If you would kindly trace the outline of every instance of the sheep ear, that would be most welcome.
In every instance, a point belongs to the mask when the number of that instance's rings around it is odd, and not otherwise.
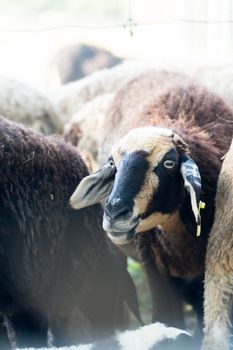
[[[184,185],[187,192],[189,193],[191,201],[192,210],[195,217],[196,223],[198,227],[200,227],[201,221],[199,205],[200,205],[201,187],[201,177],[199,171],[199,170],[196,164],[190,157],[186,155],[182,155],[181,157],[180,155],[181,163],[180,171],[184,181]]]
[[[75,209],[80,209],[92,205],[101,201],[108,196],[111,192],[113,186],[116,170],[115,166],[111,162],[102,167],[99,171],[98,171],[82,179],[78,186],[73,194],[70,199],[70,203],[71,207]]]

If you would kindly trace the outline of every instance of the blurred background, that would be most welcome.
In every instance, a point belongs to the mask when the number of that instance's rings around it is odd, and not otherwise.
[[[44,89],[52,89],[60,84],[61,80],[56,71],[57,67],[62,60],[62,49],[67,46],[71,47],[81,43],[102,48],[109,51],[117,57],[141,59],[158,64],[162,62],[205,63],[227,63],[232,61],[233,51],[232,30],[233,6],[231,0],[103,0],[35,0],[0,0],[0,74],[16,78],[37,87]]]

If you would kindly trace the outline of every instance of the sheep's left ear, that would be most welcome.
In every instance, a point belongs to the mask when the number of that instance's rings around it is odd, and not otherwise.
[[[186,155],[182,155],[180,156],[181,164],[180,171],[184,181],[184,185],[187,192],[189,193],[191,201],[192,210],[195,217],[196,223],[198,227],[200,227],[201,221],[199,206],[201,194],[201,178],[198,167],[197,166],[193,159]]]

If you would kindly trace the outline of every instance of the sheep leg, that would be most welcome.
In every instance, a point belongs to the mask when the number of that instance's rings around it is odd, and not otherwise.
[[[201,341],[203,337],[203,328],[204,324],[203,315],[204,315],[203,304],[204,297],[203,292],[204,292],[203,277],[199,278],[189,279],[182,280],[182,292],[184,296],[184,300],[191,305],[192,305],[193,309],[193,310],[196,314],[197,318],[197,327],[194,334],[196,340],[197,338]]]
[[[92,342],[92,331],[91,326],[89,321],[77,305],[73,311],[69,313],[69,317],[63,315],[58,313],[51,315],[50,320],[50,327],[53,338],[53,345],[59,347],[77,344],[81,343]]]
[[[152,256],[155,261],[156,265],[161,267],[161,269],[167,268],[167,275],[173,276],[177,276],[177,266],[180,272],[182,271],[184,278],[183,283],[182,283],[180,279],[177,280],[174,277],[173,281],[173,285],[175,280],[179,285],[179,287],[173,287],[174,293],[172,293],[176,296],[178,292],[180,300],[185,300],[184,291],[181,291],[179,288],[185,282],[185,276],[187,276],[187,267],[192,264],[192,260],[189,260],[189,253],[186,259],[186,263],[183,262],[184,257],[179,255],[176,250],[170,243],[166,236],[158,226],[153,232],[153,239],[151,243]],[[193,295],[194,296],[190,302],[194,309],[197,313],[198,322],[198,326],[197,335],[199,336],[203,335],[201,329],[203,325],[202,320],[203,311],[202,306],[202,299],[201,295],[202,291],[201,285],[200,283]],[[172,291],[172,285],[171,287]]]
[[[7,350],[11,348],[9,339],[6,326],[5,323],[4,317],[0,315],[0,349],[2,349]]]
[[[10,317],[10,321],[16,336],[16,342],[18,347],[34,347],[38,348],[47,346],[47,338],[48,324],[45,318],[40,315],[36,313],[22,311]]]
[[[229,341],[230,337],[230,330],[231,324],[230,320],[232,303],[232,292],[233,276],[228,275],[223,268],[214,269],[214,274],[208,271],[208,265],[205,278],[205,299],[204,297],[205,311],[204,318],[205,326],[204,333],[205,333],[203,345],[201,350],[228,350],[230,347]]]
[[[72,345],[72,343],[69,338],[70,338],[68,335],[68,323],[67,319],[57,315],[56,317],[51,318],[50,323],[51,332],[53,337],[53,345],[59,347],[65,346],[68,345]]]
[[[179,286],[177,289],[176,282],[172,278],[167,275],[156,272],[155,267],[153,272],[146,269],[150,288],[152,295],[153,306],[152,323],[157,321],[162,322],[168,325],[175,326],[179,328],[184,328],[183,307],[182,298],[180,293]]]
[[[184,328],[183,305],[180,290],[176,280],[172,278],[168,275],[167,271],[159,269],[153,257],[152,258],[151,244],[154,239],[154,231],[148,231],[142,235],[138,234],[136,238],[136,242],[139,256],[142,262],[148,281],[152,297],[153,308],[152,315],[152,322],[158,321],[162,322],[166,324],[182,328]]]

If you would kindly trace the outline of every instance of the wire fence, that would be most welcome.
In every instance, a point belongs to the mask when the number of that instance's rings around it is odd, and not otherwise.
[[[126,22],[120,24],[106,25],[87,25],[69,24],[53,26],[49,26],[34,28],[26,28],[22,29],[18,28],[12,29],[8,28],[4,29],[0,29],[0,33],[18,33],[37,32],[50,31],[68,29],[78,29],[99,30],[123,28],[130,30],[133,27],[140,27],[151,26],[151,27],[160,25],[175,24],[183,23],[192,24],[214,25],[223,24],[233,24],[233,20],[199,20],[180,18],[168,20],[155,21],[147,22],[139,22],[135,21],[132,17],[129,17]]]

